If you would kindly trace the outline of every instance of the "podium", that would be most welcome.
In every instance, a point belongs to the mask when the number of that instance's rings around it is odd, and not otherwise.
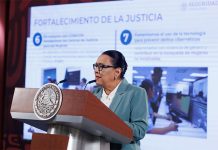
[[[35,145],[40,144],[40,138],[45,143],[45,142],[46,138],[50,141],[52,136],[58,142],[58,135],[67,137],[68,142],[67,146],[67,150],[105,150],[110,149],[110,142],[115,143],[121,143],[126,144],[131,142],[132,138],[132,130],[116,115],[99,100],[91,93],[89,91],[77,90],[62,90],[62,103],[60,108],[56,116],[48,120],[42,120],[37,117],[34,113],[33,108],[33,101],[38,89],[34,88],[15,88],[13,99],[11,107],[11,115],[13,119],[17,119],[23,122],[48,132],[44,135],[39,135],[33,136],[32,143]],[[46,143],[41,147],[46,147]],[[54,144],[52,149],[55,149],[55,144]],[[54,141],[53,141],[53,143],[59,143]]]

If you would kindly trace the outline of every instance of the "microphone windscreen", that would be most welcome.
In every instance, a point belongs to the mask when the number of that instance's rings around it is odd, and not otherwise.
[[[87,83],[88,84],[92,84],[90,83],[96,82],[96,80],[92,80]]]
[[[62,80],[58,83],[62,83],[67,81],[67,79],[63,79],[65,80]]]

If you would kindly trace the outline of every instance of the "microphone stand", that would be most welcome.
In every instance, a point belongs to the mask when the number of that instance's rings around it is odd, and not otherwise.
[[[88,82],[85,84],[85,86],[83,90],[85,90],[88,84],[90,84],[94,82],[96,82],[96,80],[92,80]]]

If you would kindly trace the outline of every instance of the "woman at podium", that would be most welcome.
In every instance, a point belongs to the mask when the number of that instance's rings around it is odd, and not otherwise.
[[[132,129],[133,133],[133,141],[128,144],[119,144],[111,143],[110,145],[111,149],[134,150],[140,149],[140,141],[145,135],[148,125],[147,120],[148,112],[147,99],[147,95],[144,89],[132,85],[128,83],[124,76],[127,69],[127,64],[125,58],[121,52],[114,50],[109,50],[104,52],[98,57],[96,62],[93,66],[94,71],[95,75],[96,83],[99,87],[98,87],[92,92],[99,99],[117,115]]]

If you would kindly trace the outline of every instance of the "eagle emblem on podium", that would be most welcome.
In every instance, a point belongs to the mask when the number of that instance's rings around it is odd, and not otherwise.
[[[41,120],[48,120],[53,118],[58,112],[61,106],[62,100],[62,93],[60,89],[56,84],[52,83],[48,83],[44,85],[37,91],[37,92],[34,98],[33,105],[33,109],[36,116]]]

